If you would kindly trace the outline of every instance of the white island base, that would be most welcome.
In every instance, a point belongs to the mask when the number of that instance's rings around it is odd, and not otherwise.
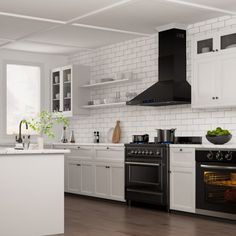
[[[64,153],[70,152],[66,150],[40,150],[18,151],[6,149],[4,150],[0,149],[0,154],[0,236],[37,236],[59,234],[64,234]]]

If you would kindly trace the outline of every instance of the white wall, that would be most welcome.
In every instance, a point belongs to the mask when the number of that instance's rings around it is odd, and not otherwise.
[[[195,110],[191,109],[190,105],[181,105],[179,106],[157,107],[145,107],[127,106],[114,108],[98,109],[92,110],[90,116],[85,118],[74,118],[72,122],[72,126],[75,130],[76,139],[80,142],[91,142],[93,138],[93,131],[97,130],[101,132],[101,141],[106,141],[106,135],[109,128],[114,126],[117,119],[121,120],[122,136],[122,142],[127,142],[131,140],[131,135],[147,133],[151,135],[151,141],[155,135],[155,128],[177,128],[176,135],[204,135],[208,129],[213,129],[219,125],[232,131],[233,135],[236,135],[236,108]],[[142,91],[158,80],[158,38],[156,34],[150,37],[146,38],[140,38],[100,48],[92,52],[85,52],[69,57],[69,63],[79,63],[91,66],[91,72],[92,80],[109,77],[113,76],[116,72],[131,71],[138,76],[133,82],[93,89],[92,92],[92,99],[97,98],[114,97],[116,91],[120,91],[123,98],[127,91],[133,91],[138,93]],[[191,84],[191,63],[190,46],[193,35],[199,35],[228,28],[236,27],[236,18],[226,16],[219,18],[197,23],[188,27],[187,34],[187,79]]]
[[[13,61],[21,63],[28,63],[39,64],[43,67],[42,73],[42,77],[43,81],[42,82],[43,86],[42,91],[42,109],[48,109],[50,105],[50,69],[67,64],[67,58],[63,56],[50,55],[44,54],[35,53],[31,53],[19,51],[7,50],[1,49],[0,52],[0,85],[1,89],[0,96],[0,107],[1,105],[0,114],[0,142],[1,144],[5,143],[14,142],[14,137],[7,137],[4,132],[5,128],[5,101],[6,103],[5,97],[6,89],[4,85],[5,75],[5,70],[4,65],[6,61]]]

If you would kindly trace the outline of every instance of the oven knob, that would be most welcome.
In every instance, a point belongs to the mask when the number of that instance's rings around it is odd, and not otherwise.
[[[213,158],[213,153],[210,151],[211,152],[207,153],[207,158],[210,160],[214,159]]]
[[[153,152],[151,151],[149,151],[149,155],[153,155]]]
[[[148,155],[149,153],[149,151],[145,151],[145,154]]]
[[[225,155],[225,159],[229,161],[233,160],[232,159],[232,152],[228,151],[227,155],[226,153]]]
[[[159,150],[158,152],[157,150],[156,155],[159,156],[160,154]]]
[[[221,151],[218,151],[216,154],[216,159],[219,161],[223,160],[223,153],[222,155]]]
[[[141,151],[139,149],[138,152],[139,156],[141,153]]]
[[[138,153],[136,149],[134,152],[134,154],[137,154]]]
[[[134,154],[134,150],[130,150],[132,151],[129,153]]]
[[[146,154],[145,153],[145,151],[142,151],[142,155]]]

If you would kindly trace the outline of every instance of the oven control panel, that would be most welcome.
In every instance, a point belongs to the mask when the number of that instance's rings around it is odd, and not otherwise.
[[[127,155],[136,156],[153,156],[157,157],[161,156],[161,149],[148,149],[142,148],[144,149],[138,148],[140,149],[133,149],[131,148],[127,150]]]
[[[224,150],[226,149],[220,150],[215,149],[213,150],[196,150],[196,161],[199,162],[213,162],[236,163],[236,150]]]

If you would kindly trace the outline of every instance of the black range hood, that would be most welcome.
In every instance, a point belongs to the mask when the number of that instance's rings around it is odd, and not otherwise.
[[[186,31],[179,29],[171,29],[165,31],[159,32],[159,81],[131,100],[126,103],[128,105],[158,106],[174,105],[185,104],[191,104],[191,88],[190,84],[186,80]]]

